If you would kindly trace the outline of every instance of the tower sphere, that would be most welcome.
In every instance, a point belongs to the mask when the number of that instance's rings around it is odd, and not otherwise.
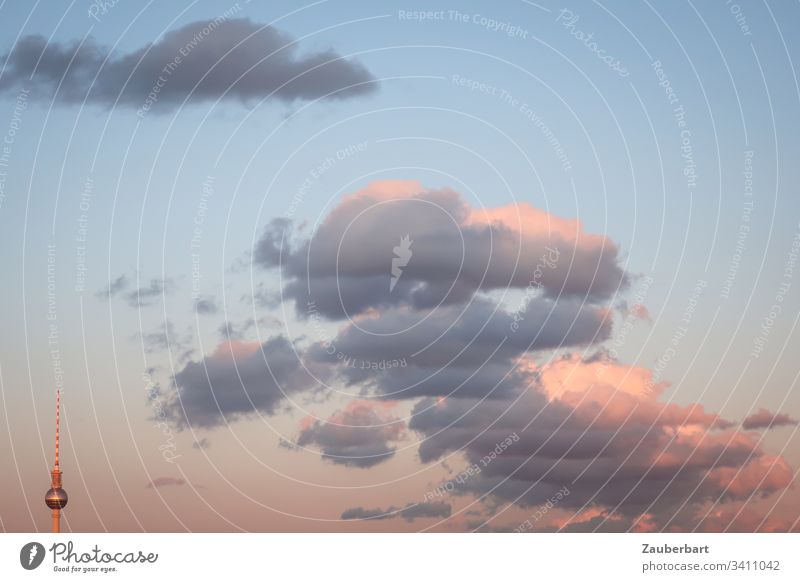
[[[68,499],[66,491],[62,488],[52,488],[47,491],[45,498],[45,501],[48,507],[52,509],[62,509],[67,505]]]

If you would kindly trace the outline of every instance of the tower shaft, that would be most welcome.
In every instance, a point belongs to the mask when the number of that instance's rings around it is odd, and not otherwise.
[[[62,485],[61,473],[57,464],[51,472],[51,489],[56,490],[61,489]],[[52,533],[60,533],[60,517],[61,511],[58,507],[51,510],[52,524]]]

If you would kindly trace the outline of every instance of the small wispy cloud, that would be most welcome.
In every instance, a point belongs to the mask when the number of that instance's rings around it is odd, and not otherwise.
[[[180,486],[188,484],[184,479],[180,478],[164,476],[155,478],[147,484],[145,488],[158,488],[172,486]]]
[[[343,520],[380,520],[400,517],[410,522],[420,518],[446,518],[451,515],[452,509],[450,504],[443,502],[430,502],[426,503],[407,504],[403,509],[392,506],[385,509],[366,509],[362,507],[349,508],[342,513],[340,518]]]
[[[798,424],[797,420],[784,413],[773,413],[766,409],[762,408],[745,418],[742,423],[742,427],[747,430],[753,430],[775,428],[785,426],[794,426]]]
[[[97,291],[94,295],[99,299],[106,300],[120,296],[130,306],[136,308],[149,306],[155,304],[159,298],[164,296],[174,291],[175,285],[173,278],[152,278],[147,285],[139,287],[135,289],[131,289],[131,280],[127,275],[123,274],[113,280],[105,287]]]

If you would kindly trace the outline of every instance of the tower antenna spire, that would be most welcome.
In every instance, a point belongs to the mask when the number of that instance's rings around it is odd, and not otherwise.
[[[56,395],[56,418],[55,441],[55,461],[54,466],[51,472],[51,486],[46,494],[45,501],[47,506],[51,509],[52,525],[52,533],[60,533],[60,522],[61,510],[66,506],[68,499],[67,493],[62,487],[62,474],[60,470],[59,460],[60,436],[60,388],[58,388]]]
[[[57,389],[56,416],[55,446],[55,467],[58,468],[59,466],[59,445],[60,423],[60,389]]]

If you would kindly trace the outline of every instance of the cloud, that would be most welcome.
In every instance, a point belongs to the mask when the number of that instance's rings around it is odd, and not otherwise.
[[[150,353],[163,350],[167,350],[170,346],[169,341],[169,337],[175,335],[174,326],[171,321],[167,320],[162,325],[157,331],[148,333],[143,333],[139,336],[146,352]]]
[[[174,394],[165,405],[165,415],[178,426],[212,427],[259,414],[274,414],[276,406],[288,395],[314,386],[317,382],[302,366],[290,342],[282,336],[275,336],[262,343],[230,340],[220,343],[214,352],[201,360],[188,363],[173,376]]]
[[[158,488],[168,486],[178,486],[188,484],[184,479],[172,477],[156,477],[151,482],[146,485],[146,488]]]
[[[222,338],[230,340],[240,340],[244,339],[244,331],[237,328],[234,323],[226,320],[221,323],[218,328],[218,332]]]
[[[346,520],[380,520],[401,517],[407,521],[412,522],[417,519],[424,518],[446,518],[450,516],[452,512],[451,505],[443,502],[429,502],[427,503],[408,504],[403,509],[392,506],[385,509],[366,509],[362,507],[351,508],[344,511],[341,515],[341,519]]]
[[[636,303],[631,306],[629,312],[628,312],[631,317],[639,320],[646,321],[652,324],[652,318],[647,307],[641,303]]]
[[[356,400],[348,403],[344,410],[338,411],[324,421],[308,419],[300,432],[296,445],[303,447],[317,444],[322,450],[322,458],[334,463],[353,467],[368,468],[390,459],[395,454],[395,448],[390,444],[405,437],[405,422],[392,415],[393,403]]]
[[[800,532],[800,522],[793,519],[772,515],[766,515],[748,508],[739,506],[734,506],[717,509],[705,516],[697,525],[697,532],[718,532],[722,531],[743,533],[762,532]]]
[[[191,335],[190,333],[183,337],[179,336],[171,320],[165,320],[156,331],[138,334],[131,338],[140,340],[142,345],[147,353],[154,353],[164,351],[171,349],[177,352],[184,351],[191,340]]]
[[[210,448],[211,444],[208,438],[204,437],[192,443],[192,447],[196,449],[201,450]]]
[[[252,317],[240,322],[224,321],[218,326],[218,332],[223,339],[230,340],[244,340],[248,335],[250,331],[259,326],[265,326],[273,328],[282,326],[281,322],[272,316],[267,315],[261,317],[257,320]]]
[[[742,428],[746,430],[753,430],[774,428],[784,426],[798,425],[798,420],[791,418],[788,414],[782,413],[773,413],[761,407],[757,412],[746,417],[742,422]]]
[[[468,306],[447,306],[432,310],[412,311],[405,308],[389,308],[343,327],[331,342],[317,342],[308,349],[309,359],[330,364],[348,385],[361,385],[388,397],[406,399],[421,396],[442,396],[447,395],[500,397],[520,381],[518,359],[525,354],[558,348],[585,346],[607,339],[611,331],[611,316],[607,310],[584,305],[573,299],[554,300],[542,297],[530,299],[524,314],[511,314],[487,299],[476,298]]]
[[[377,508],[373,509],[368,509],[361,507],[349,508],[342,513],[340,518],[344,520],[376,520],[387,519],[398,516],[399,510],[392,506],[385,510]]]
[[[157,278],[153,278],[147,286],[141,287],[126,294],[125,298],[129,306],[138,308],[152,305],[157,303],[158,299],[171,292],[174,288],[174,281],[170,278],[161,279]]]
[[[126,275],[123,274],[109,283],[107,287],[96,292],[95,296],[101,299],[107,299],[115,296],[129,287],[129,281]]]
[[[443,502],[428,502],[424,503],[410,504],[400,512],[401,517],[409,522],[419,518],[448,518],[451,514],[451,505]]]
[[[792,482],[792,472],[785,459],[767,454],[752,436],[736,430],[733,423],[695,403],[681,404],[660,401],[668,383],[655,381],[652,370],[616,362],[603,348],[616,314],[647,320],[650,315],[642,305],[617,302],[617,313],[607,307],[629,280],[618,264],[618,248],[605,237],[586,233],[579,222],[558,218],[525,204],[474,210],[452,189],[428,190],[413,182],[379,182],[348,196],[333,208],[310,239],[295,238],[285,220],[269,225],[254,250],[254,263],[268,268],[279,267],[286,282],[283,293],[317,333],[305,359],[329,366],[337,379],[386,399],[416,399],[408,428],[420,434],[419,459],[427,464],[457,453],[482,469],[453,494],[486,496],[494,505],[538,506],[568,483],[571,493],[562,508],[573,513],[557,526],[566,529],[597,528],[608,532],[697,523],[699,508],[712,502],[729,503],[779,492]],[[497,291],[522,290],[525,296],[515,312],[499,300]],[[323,319],[349,319],[329,341],[324,334]],[[374,519],[396,510],[355,509],[351,516]],[[398,246],[408,249],[400,277],[393,268]],[[593,357],[554,351],[591,346],[599,348]],[[499,455],[497,447],[512,435],[519,437]]]
[[[149,104],[154,111],[171,112],[184,101],[197,102],[227,99],[248,103],[268,96],[286,102],[315,99],[329,94],[338,99],[374,92],[376,88],[372,75],[357,61],[345,59],[332,49],[299,55],[296,41],[276,28],[256,23],[248,18],[220,18],[192,22],[128,53],[111,52],[90,37],[83,42],[49,43],[42,35],[23,36],[12,49],[0,58],[6,65],[0,84],[0,92],[11,92],[22,86],[32,86],[34,96],[66,104],[93,103],[110,106],[115,104],[139,109]]]
[[[253,251],[253,262],[265,268],[280,267],[287,282],[282,297],[294,301],[298,316],[309,317],[309,303],[323,318],[340,319],[394,306],[406,306],[423,311],[443,304],[461,304],[470,300],[477,291],[526,289],[552,297],[572,297],[592,302],[606,300],[628,284],[628,277],[618,264],[618,247],[605,236],[587,233],[579,220],[563,219],[523,202],[495,208],[473,208],[456,192],[447,188],[427,189],[415,181],[379,181],[347,196],[331,210],[310,238],[293,240],[290,222],[283,218],[268,224]],[[413,240],[410,256],[399,278],[392,276],[394,250],[406,236]]]
[[[240,296],[239,300],[246,305],[255,306],[266,309],[273,309],[279,307],[281,303],[280,293],[270,289],[264,282],[258,282],[251,293],[245,293]],[[250,262],[248,259],[247,263],[248,269],[250,266]],[[240,259],[243,263],[246,259]]]
[[[718,527],[719,523],[702,517],[704,509],[749,503],[787,489],[794,475],[785,458],[767,453],[757,437],[698,403],[664,401],[668,383],[656,381],[653,370],[619,362],[604,347],[618,318],[648,320],[650,316],[641,303],[630,306],[619,293],[631,279],[620,266],[618,246],[604,236],[586,232],[579,221],[559,218],[524,203],[489,209],[474,208],[451,189],[424,189],[418,182],[377,182],[345,198],[330,211],[310,238],[298,235],[285,218],[268,224],[252,253],[256,266],[281,269],[283,298],[295,301],[295,310],[307,325],[298,358],[317,374],[377,400],[355,401],[325,420],[304,420],[296,444],[317,446],[327,461],[367,469],[392,456],[404,426],[390,413],[394,402],[413,400],[407,428],[419,437],[418,456],[422,463],[450,461],[454,472],[463,474],[460,459],[480,469],[448,494],[480,497],[492,518],[507,505],[541,507],[566,485],[571,492],[537,528],[553,531],[646,531]],[[450,506],[442,502],[428,506],[346,509],[341,519],[388,519],[392,517],[450,516]],[[744,422],[753,427],[794,421],[766,412]],[[328,320],[343,321],[331,334]],[[453,527],[467,526],[467,519],[455,520]],[[315,384],[310,381],[297,386],[299,391]]]

